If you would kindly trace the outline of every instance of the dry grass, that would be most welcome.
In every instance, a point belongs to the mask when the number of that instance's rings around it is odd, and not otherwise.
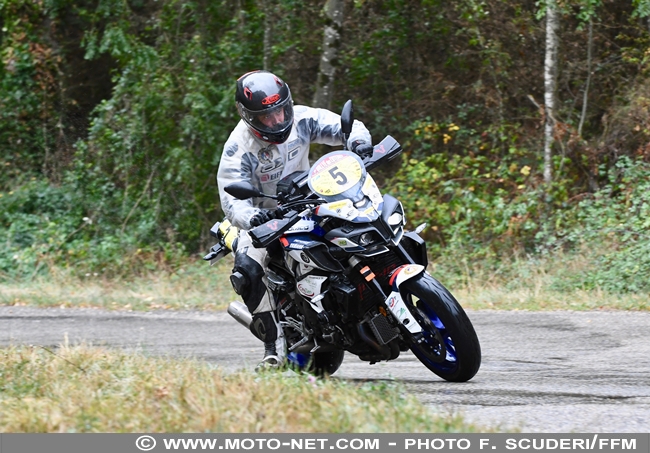
[[[277,432],[320,432],[324,433],[369,432],[464,432],[481,431],[476,427],[465,423],[458,416],[434,416],[413,397],[406,395],[398,384],[353,384],[333,379],[316,380],[312,377],[291,372],[254,375],[246,372],[226,374],[204,362],[152,357],[84,346],[69,347],[65,345],[53,351],[37,347],[14,347],[0,350],[0,375],[2,379],[0,395],[0,432]]]
[[[483,263],[465,263],[461,266],[451,260],[434,262],[429,267],[430,273],[448,287],[464,307],[475,309],[521,310],[597,310],[601,309],[630,310],[650,310],[650,293],[610,293],[597,288],[592,289],[580,288],[579,282],[586,273],[592,272],[593,262],[587,253],[567,255],[558,252],[554,255],[542,257],[518,257],[502,260],[498,267],[487,266]]]
[[[575,289],[575,284],[566,284],[567,281],[589,271],[590,262],[585,255],[564,256],[559,254],[551,257],[523,258],[502,261],[497,268],[487,266],[482,262],[461,264],[451,259],[434,261],[429,267],[431,274],[447,286],[465,308],[477,309],[520,310],[593,310],[601,309],[650,310],[650,294],[613,294],[597,289]],[[233,257],[229,256],[212,268],[203,261],[191,262],[176,272],[160,271],[130,280],[104,279],[99,276],[71,277],[70,273],[53,269],[50,277],[28,282],[0,282],[0,304],[9,305],[84,307],[136,310],[169,309],[214,310],[224,309],[230,301],[239,299],[232,289],[229,280]]]
[[[534,288],[519,288],[511,290],[500,287],[474,285],[470,288],[466,287],[454,290],[453,293],[465,308],[478,309],[521,310],[530,310],[534,311],[547,310],[650,310],[650,294],[633,294],[615,295],[596,290],[585,291],[577,290],[568,292],[548,291],[539,291]]]
[[[0,283],[0,304],[19,306],[25,305],[47,307],[96,307],[108,309],[127,309],[138,310],[171,309],[216,310],[225,308],[229,302],[238,298],[233,291],[229,281],[229,275],[232,268],[232,258],[228,256],[212,268],[204,261],[191,262],[174,273],[161,271],[130,280],[116,279],[106,279],[98,275],[89,274],[83,277],[72,277],[69,272],[53,269],[49,277],[27,282],[10,282]]]

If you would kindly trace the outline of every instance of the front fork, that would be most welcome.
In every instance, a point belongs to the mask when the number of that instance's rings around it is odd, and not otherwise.
[[[411,334],[415,335],[421,333],[422,329],[411,311],[402,298],[399,288],[404,282],[423,273],[425,269],[424,266],[416,264],[409,264],[398,267],[393,273],[389,281],[391,285],[391,292],[386,299],[385,303],[395,317]]]

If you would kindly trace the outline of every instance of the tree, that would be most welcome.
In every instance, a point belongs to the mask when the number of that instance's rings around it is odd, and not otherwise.
[[[340,32],[343,20],[343,12],[344,2],[341,0],[327,0],[324,8],[324,12],[327,18],[326,26],[324,30],[323,45],[317,82],[312,104],[315,107],[325,108],[329,109],[332,101],[338,53],[340,46]]]
[[[545,120],[544,143],[544,180],[546,184],[550,184],[552,177],[552,146],[554,141],[555,117],[555,98],[557,75],[558,40],[557,33],[559,26],[559,14],[556,2],[555,0],[548,0],[546,6],[546,40],[545,55],[544,78]]]
[[[272,0],[264,2],[260,2],[259,7],[261,10],[267,9],[264,18],[263,52],[263,70],[272,71],[272,45],[273,25],[274,19],[271,12],[274,8],[276,3]]]

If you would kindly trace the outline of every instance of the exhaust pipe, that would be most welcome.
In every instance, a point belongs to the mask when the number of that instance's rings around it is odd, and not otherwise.
[[[250,326],[252,322],[252,316],[244,303],[238,301],[234,301],[229,304],[227,311],[231,316],[241,324],[250,330]]]
[[[250,330],[252,322],[252,316],[244,303],[238,301],[234,301],[229,304],[227,311],[233,318],[246,328]],[[314,341],[306,341],[304,344],[294,345],[293,350],[290,346],[289,352],[308,354],[314,349],[315,345]],[[318,349],[319,352],[327,352],[336,350],[336,348],[328,344],[323,344]],[[382,348],[377,343],[376,347]],[[255,332],[251,331],[256,337]]]

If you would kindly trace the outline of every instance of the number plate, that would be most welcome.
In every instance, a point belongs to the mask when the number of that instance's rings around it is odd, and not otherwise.
[[[312,191],[320,196],[329,197],[341,194],[350,189],[361,182],[365,174],[365,169],[360,158],[351,152],[343,151],[329,153],[317,161],[312,167],[309,174],[309,185]]]

